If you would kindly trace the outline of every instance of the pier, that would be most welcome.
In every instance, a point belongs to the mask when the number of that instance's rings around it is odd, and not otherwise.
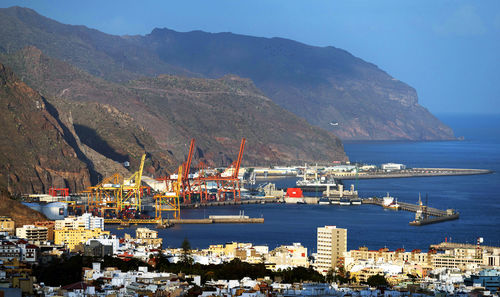
[[[333,177],[339,179],[345,180],[356,179],[371,179],[394,178],[428,177],[443,176],[452,176],[475,175],[490,174],[494,172],[492,170],[482,169],[469,169],[447,168],[413,168],[409,169],[390,171],[383,171],[379,170],[371,172],[360,172],[359,174],[355,175],[351,173],[342,173],[334,174]]]
[[[166,227],[176,224],[255,224],[264,223],[264,218],[233,217],[227,218],[220,217],[220,218],[189,219],[164,219],[161,221],[154,219],[132,219],[128,220],[112,219],[105,219],[105,224],[117,224],[123,226],[127,226],[135,224],[140,225],[149,224],[158,225]]]
[[[430,217],[425,218],[419,221],[414,221],[410,222],[410,225],[418,226],[458,219],[460,215],[452,209],[442,210],[436,208],[425,206],[425,214]],[[420,205],[403,202],[396,202],[399,206],[396,210],[403,210],[417,213],[416,212],[421,209]],[[384,207],[383,203],[383,199],[379,198],[363,198],[362,201],[363,204],[369,204],[378,205]]]
[[[218,206],[235,205],[256,204],[276,203],[281,202],[276,198],[262,198],[258,199],[253,198],[255,199],[242,199],[237,201],[233,200],[219,201],[213,201],[202,203],[194,203],[181,205],[181,208],[196,208],[205,207]]]

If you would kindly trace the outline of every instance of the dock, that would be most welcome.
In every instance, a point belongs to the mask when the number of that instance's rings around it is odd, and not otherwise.
[[[114,224],[124,226],[135,225],[133,224],[142,225],[159,225],[165,227],[169,227],[175,224],[257,224],[264,223],[264,218],[258,218],[236,217],[229,218],[215,218],[193,219],[163,219],[161,222],[155,219],[132,219],[128,220],[112,219],[105,219],[104,222],[106,224]]]
[[[429,217],[419,221],[411,221],[409,225],[418,226],[436,223],[452,220],[458,219],[460,214],[451,209],[442,210],[435,208],[429,207],[427,206],[425,212]],[[413,212],[417,212],[421,207],[420,205],[403,202],[398,201],[398,210],[403,210]],[[383,207],[383,199],[379,198],[363,198],[361,203],[366,204],[378,205]]]
[[[276,198],[262,198],[258,199],[242,199],[237,201],[233,200],[221,201],[213,201],[201,203],[197,203],[185,204],[181,205],[181,208],[193,208],[208,207],[217,206],[236,205],[255,204],[259,204],[276,203],[281,202]]]

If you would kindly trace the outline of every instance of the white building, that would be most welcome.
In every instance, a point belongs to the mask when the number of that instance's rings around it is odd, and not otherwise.
[[[62,220],[56,220],[54,230],[60,230],[66,228],[70,229],[74,229],[83,228],[89,230],[93,230],[98,228],[104,231],[104,218],[100,217],[96,217],[89,213],[86,213],[81,216],[77,217],[68,217]]]
[[[48,240],[48,229],[49,228],[45,227],[30,225],[24,225],[24,226],[20,228],[16,228],[16,235],[18,238],[22,238],[27,240],[31,242],[43,242]]]
[[[339,228],[335,226],[327,226],[323,227],[318,227],[317,232],[317,254],[315,263],[316,267],[316,270],[323,274],[325,274],[331,269],[337,266],[339,259],[343,257],[344,254],[347,250],[347,229]]]
[[[109,235],[105,234],[97,238],[87,240],[86,245],[90,244],[90,241],[97,241],[104,245],[112,246],[113,248],[113,253],[115,256],[118,252],[120,245],[119,240],[116,235]]]
[[[406,165],[402,164],[392,163],[386,163],[381,165],[381,169],[388,171],[398,170],[402,170],[406,169]]]
[[[303,246],[299,243],[293,243],[293,245],[282,246],[278,247],[269,253],[269,256],[266,262],[275,263],[275,270],[291,268],[296,267],[304,267],[308,268],[309,266],[308,255],[307,248]]]

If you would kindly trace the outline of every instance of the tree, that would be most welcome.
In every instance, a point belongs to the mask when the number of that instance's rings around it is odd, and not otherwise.
[[[388,286],[388,283],[386,279],[383,275],[379,274],[371,276],[367,279],[367,284],[371,286],[372,287],[384,287]]]
[[[185,238],[182,243],[181,248],[182,248],[182,252],[181,263],[185,265],[191,265],[193,261],[192,257],[191,256],[191,247],[190,243],[187,238]]]

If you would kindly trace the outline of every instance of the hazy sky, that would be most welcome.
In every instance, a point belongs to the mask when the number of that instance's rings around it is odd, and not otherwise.
[[[344,49],[361,58],[377,65],[391,75],[413,86],[418,91],[420,103],[435,113],[500,113],[500,0],[464,1],[440,1],[434,0],[404,1],[400,0],[388,1],[374,0],[360,1],[314,1],[269,1],[206,0],[194,1],[65,1],[18,1],[0,0],[0,7],[18,5],[32,8],[41,14],[63,23],[84,25],[111,34],[149,34],[154,27],[165,27],[179,31],[201,30],[211,32],[227,32],[266,37],[285,37],[308,44],[322,46],[330,45]]]

